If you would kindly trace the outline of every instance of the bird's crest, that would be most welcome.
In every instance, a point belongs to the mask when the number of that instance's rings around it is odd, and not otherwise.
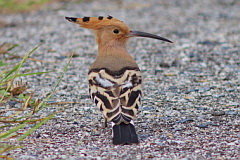
[[[66,17],[66,19],[70,21],[78,24],[82,27],[95,30],[101,29],[102,27],[109,26],[118,26],[122,28],[128,29],[127,25],[123,22],[117,19],[112,17],[112,16],[105,17],[101,16],[97,17],[86,17],[80,18]]]

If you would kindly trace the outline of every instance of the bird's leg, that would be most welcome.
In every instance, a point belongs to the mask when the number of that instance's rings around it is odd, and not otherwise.
[[[106,128],[107,126],[107,120],[104,116],[103,128]]]

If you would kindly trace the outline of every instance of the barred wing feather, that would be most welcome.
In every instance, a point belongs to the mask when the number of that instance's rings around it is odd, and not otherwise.
[[[108,121],[112,121],[116,124],[119,124],[123,122],[127,124],[136,117],[137,112],[138,108],[141,104],[142,89],[141,86],[141,74],[139,69],[135,69],[129,70],[127,69],[120,75],[109,74],[105,69],[102,69],[98,71],[90,71],[88,76],[89,84],[89,92],[91,97],[97,106],[102,112],[104,116]]]

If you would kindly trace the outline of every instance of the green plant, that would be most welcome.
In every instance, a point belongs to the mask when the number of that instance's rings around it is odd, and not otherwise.
[[[28,11],[33,9],[37,9],[35,8],[38,7],[51,1],[52,0],[0,0],[0,8],[7,11],[8,12],[15,12]]]
[[[29,58],[42,44],[39,44],[22,58],[22,59],[18,64],[13,66],[0,60],[0,106],[5,106],[8,101],[13,101],[18,102],[22,104],[22,108],[7,108],[0,110],[0,114],[5,113],[11,111],[12,115],[2,116],[1,115],[0,122],[3,125],[0,125],[0,129],[5,131],[0,133],[0,158],[10,159],[12,158],[3,154],[17,148],[21,148],[21,146],[10,145],[6,143],[9,139],[13,138],[17,138],[18,141],[21,141],[49,120],[53,118],[59,111],[49,114],[48,116],[39,118],[40,117],[35,116],[38,112],[45,108],[51,106],[47,102],[56,91],[57,87],[61,81],[71,61],[72,55],[70,58],[62,73],[53,89],[46,97],[42,98],[34,98],[33,93],[29,93],[25,92],[28,88],[27,83],[20,80],[16,80],[16,78],[23,78],[27,76],[49,73],[50,72],[41,72],[23,73],[19,72],[23,65]],[[20,134],[18,132],[20,129],[25,131]],[[9,51],[9,48],[6,50]]]

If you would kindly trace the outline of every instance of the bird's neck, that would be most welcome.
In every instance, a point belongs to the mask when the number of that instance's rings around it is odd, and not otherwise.
[[[92,64],[91,69],[101,68],[105,68],[110,69],[113,71],[118,71],[125,67],[135,68],[139,68],[138,67],[132,56],[127,52],[126,45],[113,43],[108,43],[104,45],[98,45],[98,55],[95,62]]]
[[[124,42],[120,42],[113,40],[112,41],[104,42],[98,44],[98,53],[101,54],[115,54],[113,53],[112,52],[112,51],[123,52],[123,51],[125,52],[127,51],[126,47],[126,43]]]
[[[112,40],[113,41],[110,41],[106,43],[102,43],[98,44],[98,56],[111,56],[124,57],[126,58],[131,57],[126,48],[126,42],[124,42]]]

